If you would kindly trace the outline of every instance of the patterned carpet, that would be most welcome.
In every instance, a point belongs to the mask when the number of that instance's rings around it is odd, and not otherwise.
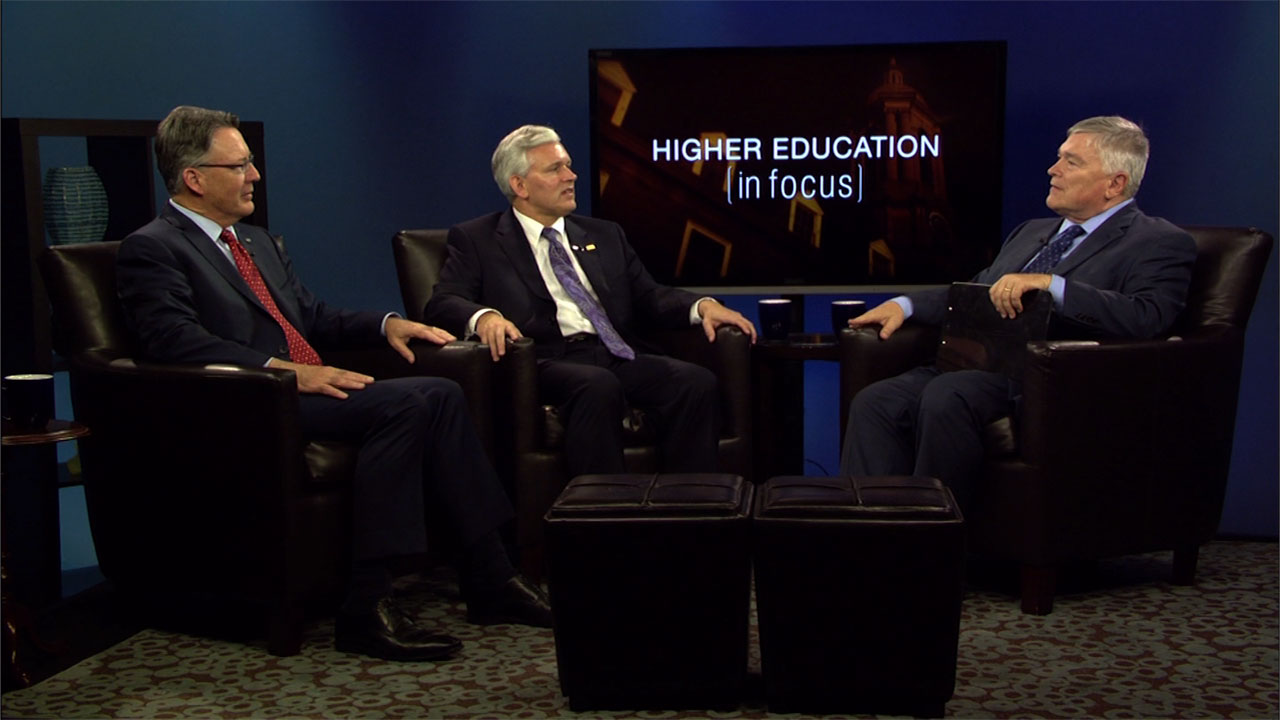
[[[1053,614],[1043,617],[1021,615],[1014,597],[989,590],[972,589],[964,603],[955,694],[947,706],[947,717],[978,718],[1196,718],[1207,717],[1274,718],[1280,713],[1277,544],[1261,542],[1217,541],[1203,548],[1195,587],[1169,585],[1169,554],[1152,554],[1109,561],[1057,598]],[[513,626],[480,627],[468,625],[447,570],[403,582],[401,590],[421,607],[420,617],[464,639],[464,653],[448,662],[393,664],[334,652],[328,621],[310,629],[301,655],[289,658],[270,657],[262,643],[246,645],[149,629],[35,686],[2,695],[4,718],[377,718],[452,717],[517,718],[574,717],[558,689],[552,631]],[[761,703],[748,702],[734,713],[591,713],[592,717],[705,717],[728,718],[805,717],[797,715],[769,715]],[[751,670],[759,672],[758,644],[752,639]]]

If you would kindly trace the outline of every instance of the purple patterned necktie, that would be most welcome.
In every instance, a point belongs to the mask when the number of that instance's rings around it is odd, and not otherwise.
[[[1066,250],[1070,247],[1076,238],[1085,233],[1084,229],[1081,225],[1071,224],[1059,234],[1024,268],[1024,272],[1031,273],[1045,273],[1058,264]]]
[[[601,340],[610,353],[617,357],[629,360],[635,359],[635,352],[619,335],[599,302],[589,293],[581,282],[571,261],[558,238],[558,234],[554,228],[545,227],[540,236],[547,241],[550,263],[554,273],[563,288],[595,328]]]

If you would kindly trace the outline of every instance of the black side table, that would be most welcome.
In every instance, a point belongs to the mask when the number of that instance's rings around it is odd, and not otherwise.
[[[56,444],[90,435],[89,428],[73,421],[50,420],[43,430],[20,429],[5,421],[0,432],[0,443],[3,447],[0,469],[0,492],[3,496],[4,552],[9,579],[14,583],[13,597],[35,607],[47,605],[61,598],[61,559]]]
[[[753,347],[753,378],[755,413],[753,424],[756,438],[754,460],[758,478],[762,480],[781,475],[804,475],[804,362],[809,361],[839,361],[839,350],[836,335],[824,333],[792,333],[783,341],[760,340]]]
[[[0,443],[3,453],[0,463],[0,507],[3,511],[0,528],[0,573],[4,623],[4,672],[6,681],[25,686],[30,682],[20,660],[22,639],[43,647],[34,627],[35,612],[61,600],[61,559],[56,444],[90,435],[90,428],[72,421],[50,420],[42,430],[20,429],[5,420],[0,428]]]

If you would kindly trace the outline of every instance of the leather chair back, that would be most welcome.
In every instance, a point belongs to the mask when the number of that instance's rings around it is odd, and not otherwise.
[[[110,350],[125,356],[132,356],[139,347],[136,337],[129,327],[117,298],[116,285],[116,257],[120,242],[97,242],[55,246],[46,250],[41,256],[42,272],[53,309],[54,348],[66,357],[89,350]]]
[[[1173,334],[1186,334],[1211,325],[1227,325],[1243,329],[1251,313],[1272,244],[1271,236],[1255,228],[1190,226],[1185,228],[1195,239],[1198,250],[1185,310],[1175,325]]]
[[[447,243],[448,229],[412,229],[398,231],[392,238],[393,251],[402,298],[407,318],[419,322],[423,321],[425,307],[439,278],[440,272],[447,256]]]

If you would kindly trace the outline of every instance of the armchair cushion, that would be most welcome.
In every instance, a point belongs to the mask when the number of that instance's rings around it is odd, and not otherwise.
[[[304,447],[304,460],[308,471],[308,482],[314,487],[342,488],[354,474],[358,455],[355,448],[348,443],[328,440],[313,440]]]
[[[624,447],[638,447],[655,444],[657,437],[642,411],[631,408],[622,419]],[[541,429],[542,445],[548,449],[563,450],[565,429],[558,409],[550,405],[543,405],[541,409]]]
[[[728,442],[730,452],[737,458],[739,440],[744,438],[750,423],[750,396],[741,390],[749,382],[750,338],[736,328],[720,328],[715,344],[707,342],[700,327],[691,327],[686,330],[670,331],[649,335],[651,341],[671,355],[707,367],[717,374],[722,402],[722,459]],[[509,345],[507,354],[498,369],[502,389],[499,394],[512,400],[510,415],[516,444],[527,451],[536,447],[548,451],[559,451],[563,446],[564,427],[556,407],[540,404],[537,392],[537,364],[532,340],[522,339]],[[633,409],[622,418],[624,445],[629,448],[651,447],[656,441],[655,432],[642,411]],[[746,441],[742,440],[742,457],[746,456]],[[747,473],[745,468],[734,468],[735,472]]]

